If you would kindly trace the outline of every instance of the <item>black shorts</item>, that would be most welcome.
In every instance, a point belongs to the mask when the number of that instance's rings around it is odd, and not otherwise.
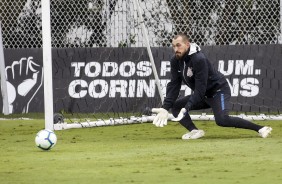
[[[199,104],[194,104],[191,110],[198,110],[212,108],[214,115],[221,114],[225,114],[226,116],[229,112],[230,108],[230,103],[231,93],[230,88],[227,84],[218,90],[213,96],[208,96],[210,97],[205,96],[204,100],[198,103]],[[177,116],[181,109],[185,107],[191,95],[189,95],[182,98],[179,98],[174,104],[172,110],[173,115],[176,116]]]

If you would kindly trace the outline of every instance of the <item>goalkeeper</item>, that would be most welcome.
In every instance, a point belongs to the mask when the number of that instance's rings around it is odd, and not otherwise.
[[[210,62],[202,52],[199,46],[194,43],[190,43],[188,36],[186,34],[180,33],[173,38],[172,43],[175,54],[171,60],[171,80],[168,84],[166,90],[166,97],[161,108],[153,108],[152,112],[158,113],[153,122],[157,127],[162,127],[167,124],[168,114],[168,110],[171,109],[172,113],[175,118],[171,121],[179,121],[181,125],[185,127],[189,132],[183,135],[181,139],[197,139],[204,136],[205,132],[203,130],[199,130],[192,121],[188,111],[212,108],[214,115],[216,124],[220,126],[248,129],[258,132],[261,137],[266,138],[271,133],[272,129],[271,127],[257,125],[249,121],[236,117],[229,116],[229,110],[231,91],[227,81],[223,74],[214,69]],[[182,81],[190,88],[194,91],[192,94],[179,99],[177,99],[180,91]]]

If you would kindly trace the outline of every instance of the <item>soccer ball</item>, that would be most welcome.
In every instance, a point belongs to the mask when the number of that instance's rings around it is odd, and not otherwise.
[[[56,135],[53,131],[46,129],[39,131],[36,135],[35,140],[36,146],[43,150],[49,150],[53,148],[56,144],[57,140],[57,136]]]

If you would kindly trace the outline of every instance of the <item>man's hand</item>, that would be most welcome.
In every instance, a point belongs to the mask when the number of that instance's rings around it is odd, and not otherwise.
[[[189,112],[184,108],[182,108],[179,113],[177,117],[170,120],[175,121],[181,121],[179,120],[183,119],[183,117]]]
[[[163,108],[152,108],[152,112],[157,113],[158,113],[156,117],[154,119],[153,124],[158,127],[164,127],[162,126],[167,125],[168,116],[169,114],[167,110]]]

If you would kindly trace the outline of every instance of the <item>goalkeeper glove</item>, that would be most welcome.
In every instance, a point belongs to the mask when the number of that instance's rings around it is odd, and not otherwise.
[[[185,117],[187,115],[188,111],[187,112],[186,108],[182,108],[179,113],[177,117],[170,120],[175,121],[179,121]]]
[[[157,115],[154,119],[153,124],[158,127],[164,127],[162,126],[167,125],[168,116],[169,114],[167,110],[163,108],[152,108],[152,112],[158,113]]]

